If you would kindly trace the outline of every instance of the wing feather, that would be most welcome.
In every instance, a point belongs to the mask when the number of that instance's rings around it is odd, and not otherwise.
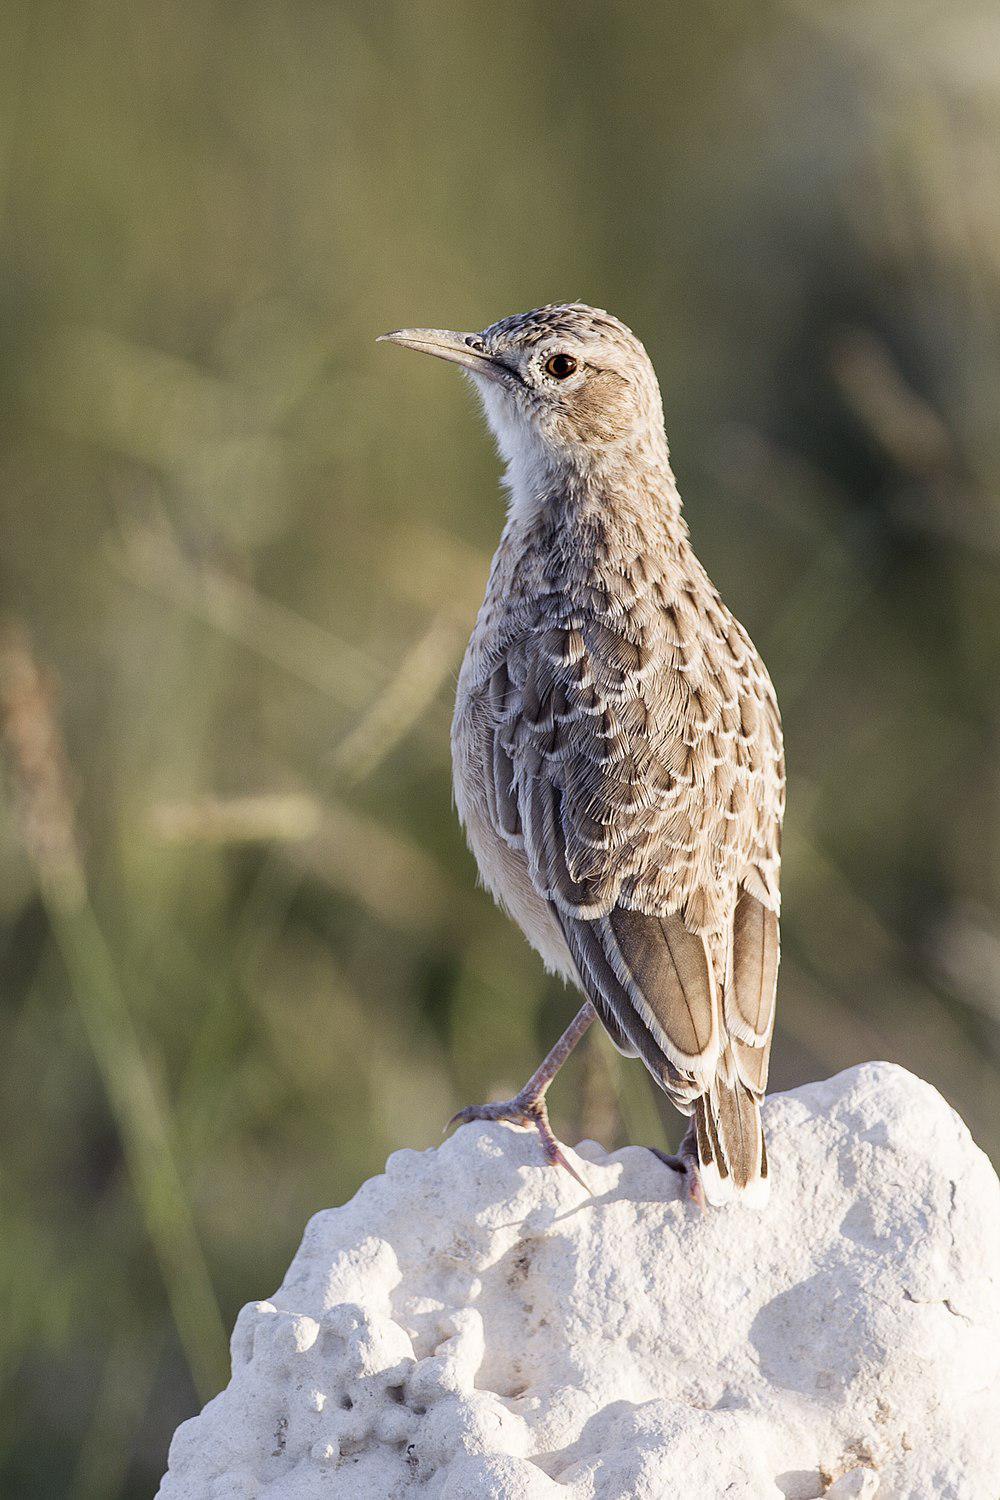
[[[491,737],[493,744],[492,765],[487,780],[490,786],[495,813],[495,824],[510,844],[521,843],[523,832],[520,811],[515,786],[515,775],[512,759],[499,734],[494,733]]]
[[[690,1112],[697,1095],[708,1094],[725,1052],[728,1088],[742,1087],[759,1098],[766,1083],[778,957],[778,838],[783,799],[780,727],[769,681],[749,638],[723,607],[706,578],[684,582],[670,597],[650,585],[630,595],[627,610],[606,581],[576,594],[546,590],[491,657],[482,701],[485,792],[493,826],[512,847],[523,848],[532,885],[554,912],[584,988],[619,1048],[638,1054],[678,1105]],[[737,1107],[722,1100],[723,1122],[707,1114],[701,1132],[726,1170],[718,1133],[733,1137],[733,1151],[750,1158],[749,1128]]]
[[[744,889],[737,899],[733,921],[733,947],[730,979],[725,996],[725,1018],[731,1035],[753,1047],[763,1047],[768,1040],[773,1027],[779,943],[777,914]]]
[[[680,915],[653,916],[616,906],[602,925],[603,945],[620,983],[619,1001],[634,1006],[667,1057],[679,1070],[708,1079],[713,1071],[719,1047],[716,984],[705,940],[686,928]]]
[[[691,1055],[694,1028],[692,1010],[701,1020],[706,1002],[714,1018],[715,1006],[710,968],[700,939],[702,974],[700,980],[690,954],[681,954],[679,965],[671,955],[665,960],[654,951],[672,942],[674,950],[686,948],[688,937],[679,918],[652,918],[616,909],[609,918],[589,922],[558,913],[562,929],[584,985],[612,1036],[623,1035],[660,1084],[681,1108],[687,1109],[711,1073],[718,1036],[716,1025],[708,1026],[708,1045],[699,1055]],[[670,982],[658,988],[644,988],[628,963],[633,954],[638,968],[645,969],[647,985],[651,963],[667,972]],[[637,942],[632,940],[635,928],[624,934],[615,930],[622,916],[637,917],[644,930]],[[687,974],[687,994],[678,976],[679,969]],[[670,930],[665,942],[663,928]]]

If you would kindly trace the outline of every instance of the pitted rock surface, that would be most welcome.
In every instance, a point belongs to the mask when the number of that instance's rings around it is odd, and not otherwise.
[[[774,1180],[768,1208],[699,1210],[683,1197],[678,1177],[644,1149],[608,1153],[587,1141],[571,1156],[592,1189],[589,1197],[567,1173],[542,1164],[535,1135],[504,1125],[468,1125],[435,1151],[401,1151],[344,1206],[315,1216],[279,1292],[242,1310],[233,1335],[230,1386],[175,1434],[160,1500],[385,1500],[422,1496],[429,1500],[659,1500],[676,1496],[738,1500],[813,1500],[823,1495],[885,1500],[995,1500],[1000,1491],[1000,1183],[962,1123],[933,1088],[897,1067],[876,1062],[767,1101],[765,1121]]]

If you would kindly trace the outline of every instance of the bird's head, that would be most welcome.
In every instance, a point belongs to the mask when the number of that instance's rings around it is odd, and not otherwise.
[[[508,470],[508,481],[513,487],[544,470],[557,471],[569,468],[580,474],[666,456],[661,399],[655,373],[643,346],[627,327],[608,313],[579,303],[551,305],[502,320],[477,333],[415,328],[396,330],[381,338],[458,364],[475,384]]]

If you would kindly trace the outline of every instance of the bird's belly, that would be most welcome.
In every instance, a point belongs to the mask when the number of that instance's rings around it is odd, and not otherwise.
[[[453,775],[456,807],[485,887],[516,922],[549,969],[575,984],[579,983],[574,965],[559,926],[547,902],[540,897],[532,884],[523,850],[511,846],[493,826],[489,819],[481,769],[483,752],[472,715],[457,715],[453,730]]]

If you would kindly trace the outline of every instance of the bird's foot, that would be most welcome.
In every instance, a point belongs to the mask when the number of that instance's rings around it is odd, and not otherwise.
[[[566,1157],[551,1128],[543,1095],[534,1095],[523,1091],[512,1099],[479,1105],[468,1106],[455,1114],[444,1129],[478,1120],[507,1122],[526,1128],[533,1128],[537,1131],[546,1160],[552,1165],[561,1166],[589,1193],[590,1188]]]
[[[690,1200],[703,1211],[706,1207],[706,1200],[697,1157],[682,1149],[678,1154],[669,1154],[655,1147],[646,1148],[666,1165],[685,1178],[685,1187]]]

